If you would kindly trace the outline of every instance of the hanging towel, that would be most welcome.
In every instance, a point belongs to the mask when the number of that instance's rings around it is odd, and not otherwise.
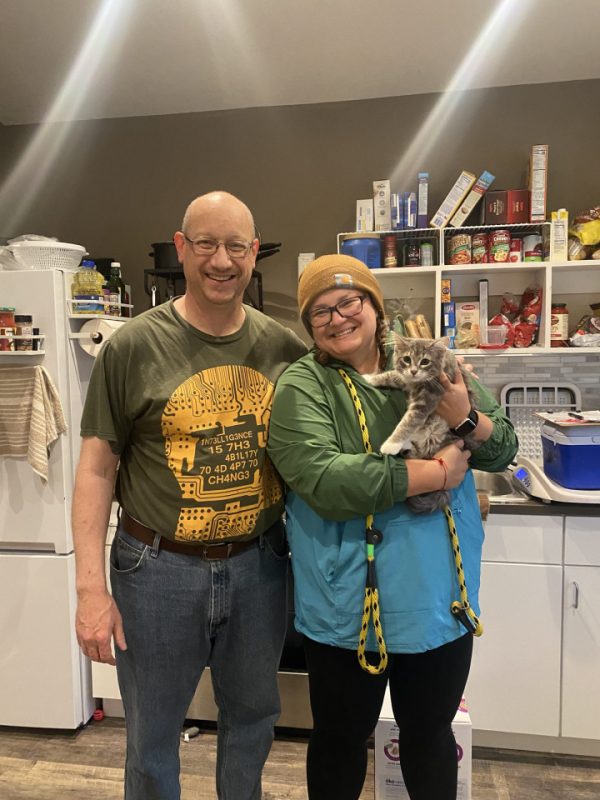
[[[38,365],[25,367],[8,367],[0,369],[0,456],[25,457],[35,473],[39,475],[45,483],[48,479],[48,463],[49,447],[67,428],[59,396],[51,377],[43,367]]]

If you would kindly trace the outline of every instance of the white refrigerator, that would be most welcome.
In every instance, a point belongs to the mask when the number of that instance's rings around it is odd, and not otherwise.
[[[75,636],[75,612],[76,604],[75,565],[70,520],[74,474],[79,451],[79,422],[93,360],[70,335],[79,331],[83,320],[71,317],[69,302],[72,273],[58,270],[0,271],[0,306],[16,307],[16,313],[33,315],[33,326],[40,328],[42,351],[19,353],[0,352],[0,381],[4,370],[16,366],[43,365],[57,388],[68,429],[50,448],[48,480],[45,484],[24,459],[0,458],[0,725],[68,729],[75,729],[88,721],[94,710],[89,661],[81,655]]]

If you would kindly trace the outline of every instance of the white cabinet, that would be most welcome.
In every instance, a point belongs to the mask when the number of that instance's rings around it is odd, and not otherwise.
[[[565,528],[564,613],[562,708],[562,735],[568,737],[600,740],[600,519],[567,517]]]
[[[372,270],[380,282],[386,303],[392,312],[394,301],[401,299],[414,306],[414,312],[424,314],[435,337],[441,336],[441,279],[450,279],[452,284],[452,300],[466,300],[478,299],[478,284],[480,279],[488,279],[490,317],[499,311],[501,297],[507,290],[519,298],[527,287],[534,284],[543,289],[543,306],[537,345],[526,348],[508,348],[503,355],[524,356],[546,353],[568,357],[571,353],[582,353],[579,348],[550,349],[550,323],[552,302],[566,302],[569,309],[570,329],[585,314],[590,314],[589,304],[600,302],[600,261],[488,263],[453,265],[443,263],[448,237],[457,232],[473,233],[501,228],[510,230],[512,234],[520,236],[533,231],[541,231],[545,238],[549,236],[550,223],[523,225],[481,226],[469,228],[435,230],[431,228],[373,233],[381,238],[391,234],[396,236],[398,253],[402,252],[407,240],[437,237],[435,252],[439,254],[439,264],[432,266],[404,266]],[[337,237],[337,248],[340,253],[343,239],[351,237],[351,233],[340,233]],[[486,350],[470,349],[468,355],[486,355]],[[600,353],[600,348],[584,348],[586,353]]]
[[[560,686],[562,583],[562,518],[491,514],[486,524],[486,539],[483,556],[480,598],[484,635],[474,641],[474,654],[470,677],[465,691],[474,727],[480,730],[558,736],[560,723]]]

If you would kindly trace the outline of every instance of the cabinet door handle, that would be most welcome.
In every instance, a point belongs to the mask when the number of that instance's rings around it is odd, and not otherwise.
[[[573,581],[574,593],[574,595],[573,608],[577,609],[579,605],[579,587],[577,582]]]

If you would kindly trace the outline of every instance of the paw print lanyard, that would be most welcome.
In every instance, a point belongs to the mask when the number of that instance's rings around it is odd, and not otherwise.
[[[382,533],[373,527],[374,516],[370,513],[366,518],[366,547],[367,571],[363,612],[357,654],[360,665],[369,674],[378,675],[384,672],[388,663],[388,657],[380,619],[379,595],[376,582],[375,563],[375,545],[382,541],[383,537]],[[347,387],[354,405],[360,426],[365,452],[373,453],[365,417],[355,386],[345,370],[339,367],[338,371]],[[376,666],[367,661],[365,650],[370,618],[372,618],[379,654],[379,662]]]
[[[388,657],[380,621],[378,592],[376,584],[375,567],[375,545],[384,538],[382,533],[372,527],[374,515],[370,514],[366,519],[367,573],[364,608],[358,650],[358,658],[362,667],[371,674],[379,674],[384,671],[387,665]],[[443,509],[447,521],[458,581],[460,600],[452,603],[450,611],[467,630],[475,636],[481,636],[484,628],[469,603],[457,529],[450,506],[446,505]],[[363,409],[355,387],[345,370],[339,368],[338,371],[348,389],[355,408],[366,453],[373,453]],[[366,662],[365,647],[369,621],[371,613],[381,660],[376,667]]]

